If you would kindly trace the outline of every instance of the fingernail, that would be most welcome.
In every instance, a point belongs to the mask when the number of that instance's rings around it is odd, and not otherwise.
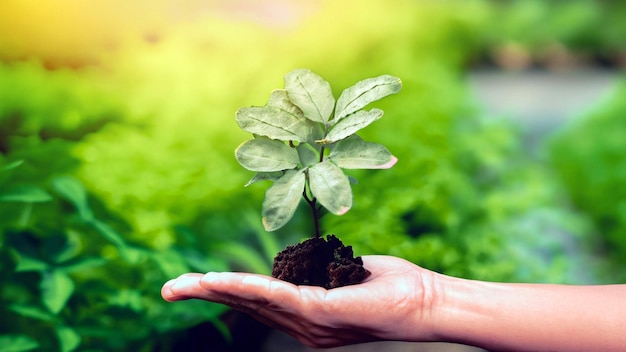
[[[172,287],[176,280],[177,279],[174,279],[167,281],[163,286],[161,290],[161,294],[163,298],[167,301],[173,301],[173,297],[174,295],[172,291]]]
[[[192,285],[197,284],[198,280],[198,278],[182,276],[176,279],[175,279],[173,283],[171,289],[176,290],[184,289]]]
[[[216,282],[217,282],[218,276],[216,272],[209,272],[205,274],[201,280],[202,283],[207,284],[212,284]]]

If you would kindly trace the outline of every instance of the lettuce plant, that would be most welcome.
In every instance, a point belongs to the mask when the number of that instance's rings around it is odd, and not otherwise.
[[[383,117],[383,111],[376,108],[365,110],[366,105],[399,91],[402,85],[400,79],[389,75],[384,75],[363,80],[344,90],[336,101],[333,95],[330,84],[321,77],[307,69],[295,69],[284,76],[285,88],[273,91],[265,107],[245,107],[237,111],[236,120],[240,128],[253,134],[254,138],[241,144],[235,151],[236,158],[243,167],[257,173],[245,186],[264,180],[271,180],[274,184],[267,190],[262,209],[262,221],[266,231],[274,231],[285,225],[293,216],[303,197],[312,210],[316,236],[320,237],[320,206],[337,215],[344,215],[352,206],[351,180],[341,169],[384,169],[392,167],[397,160],[386,147],[376,143],[365,141],[355,133]]]

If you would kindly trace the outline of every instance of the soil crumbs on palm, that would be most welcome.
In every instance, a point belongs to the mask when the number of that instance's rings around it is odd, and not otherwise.
[[[328,235],[326,240],[322,237],[314,237],[296,245],[288,246],[275,257],[272,272],[273,277],[298,285],[320,286],[328,289],[360,283],[371,274],[363,265],[361,257],[354,258],[351,246],[345,246],[335,235]]]

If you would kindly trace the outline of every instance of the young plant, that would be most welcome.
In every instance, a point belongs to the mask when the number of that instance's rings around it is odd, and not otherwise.
[[[302,198],[308,203],[312,212],[316,237],[320,237],[320,205],[335,215],[345,214],[352,207],[352,192],[349,179],[341,169],[384,169],[392,167],[398,160],[383,145],[362,140],[356,133],[383,116],[383,111],[375,108],[364,110],[367,105],[400,90],[402,85],[400,79],[389,75],[384,75],[363,80],[344,90],[336,101],[333,95],[330,84],[321,77],[307,69],[295,69],[284,76],[285,88],[272,93],[267,104],[262,107],[245,107],[236,112],[236,120],[241,129],[254,134],[254,139],[242,143],[235,151],[236,158],[243,167],[257,173],[245,186],[263,180],[270,180],[274,182],[267,191],[263,204],[262,221],[266,231],[274,231],[285,225],[293,216]]]

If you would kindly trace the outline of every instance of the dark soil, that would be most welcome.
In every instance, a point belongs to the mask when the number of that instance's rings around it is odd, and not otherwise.
[[[275,257],[272,272],[273,277],[299,285],[321,286],[328,289],[360,283],[371,274],[363,265],[361,257],[354,258],[351,246],[345,246],[335,235],[328,235],[326,240],[322,237],[314,237],[292,246],[288,246]]]

